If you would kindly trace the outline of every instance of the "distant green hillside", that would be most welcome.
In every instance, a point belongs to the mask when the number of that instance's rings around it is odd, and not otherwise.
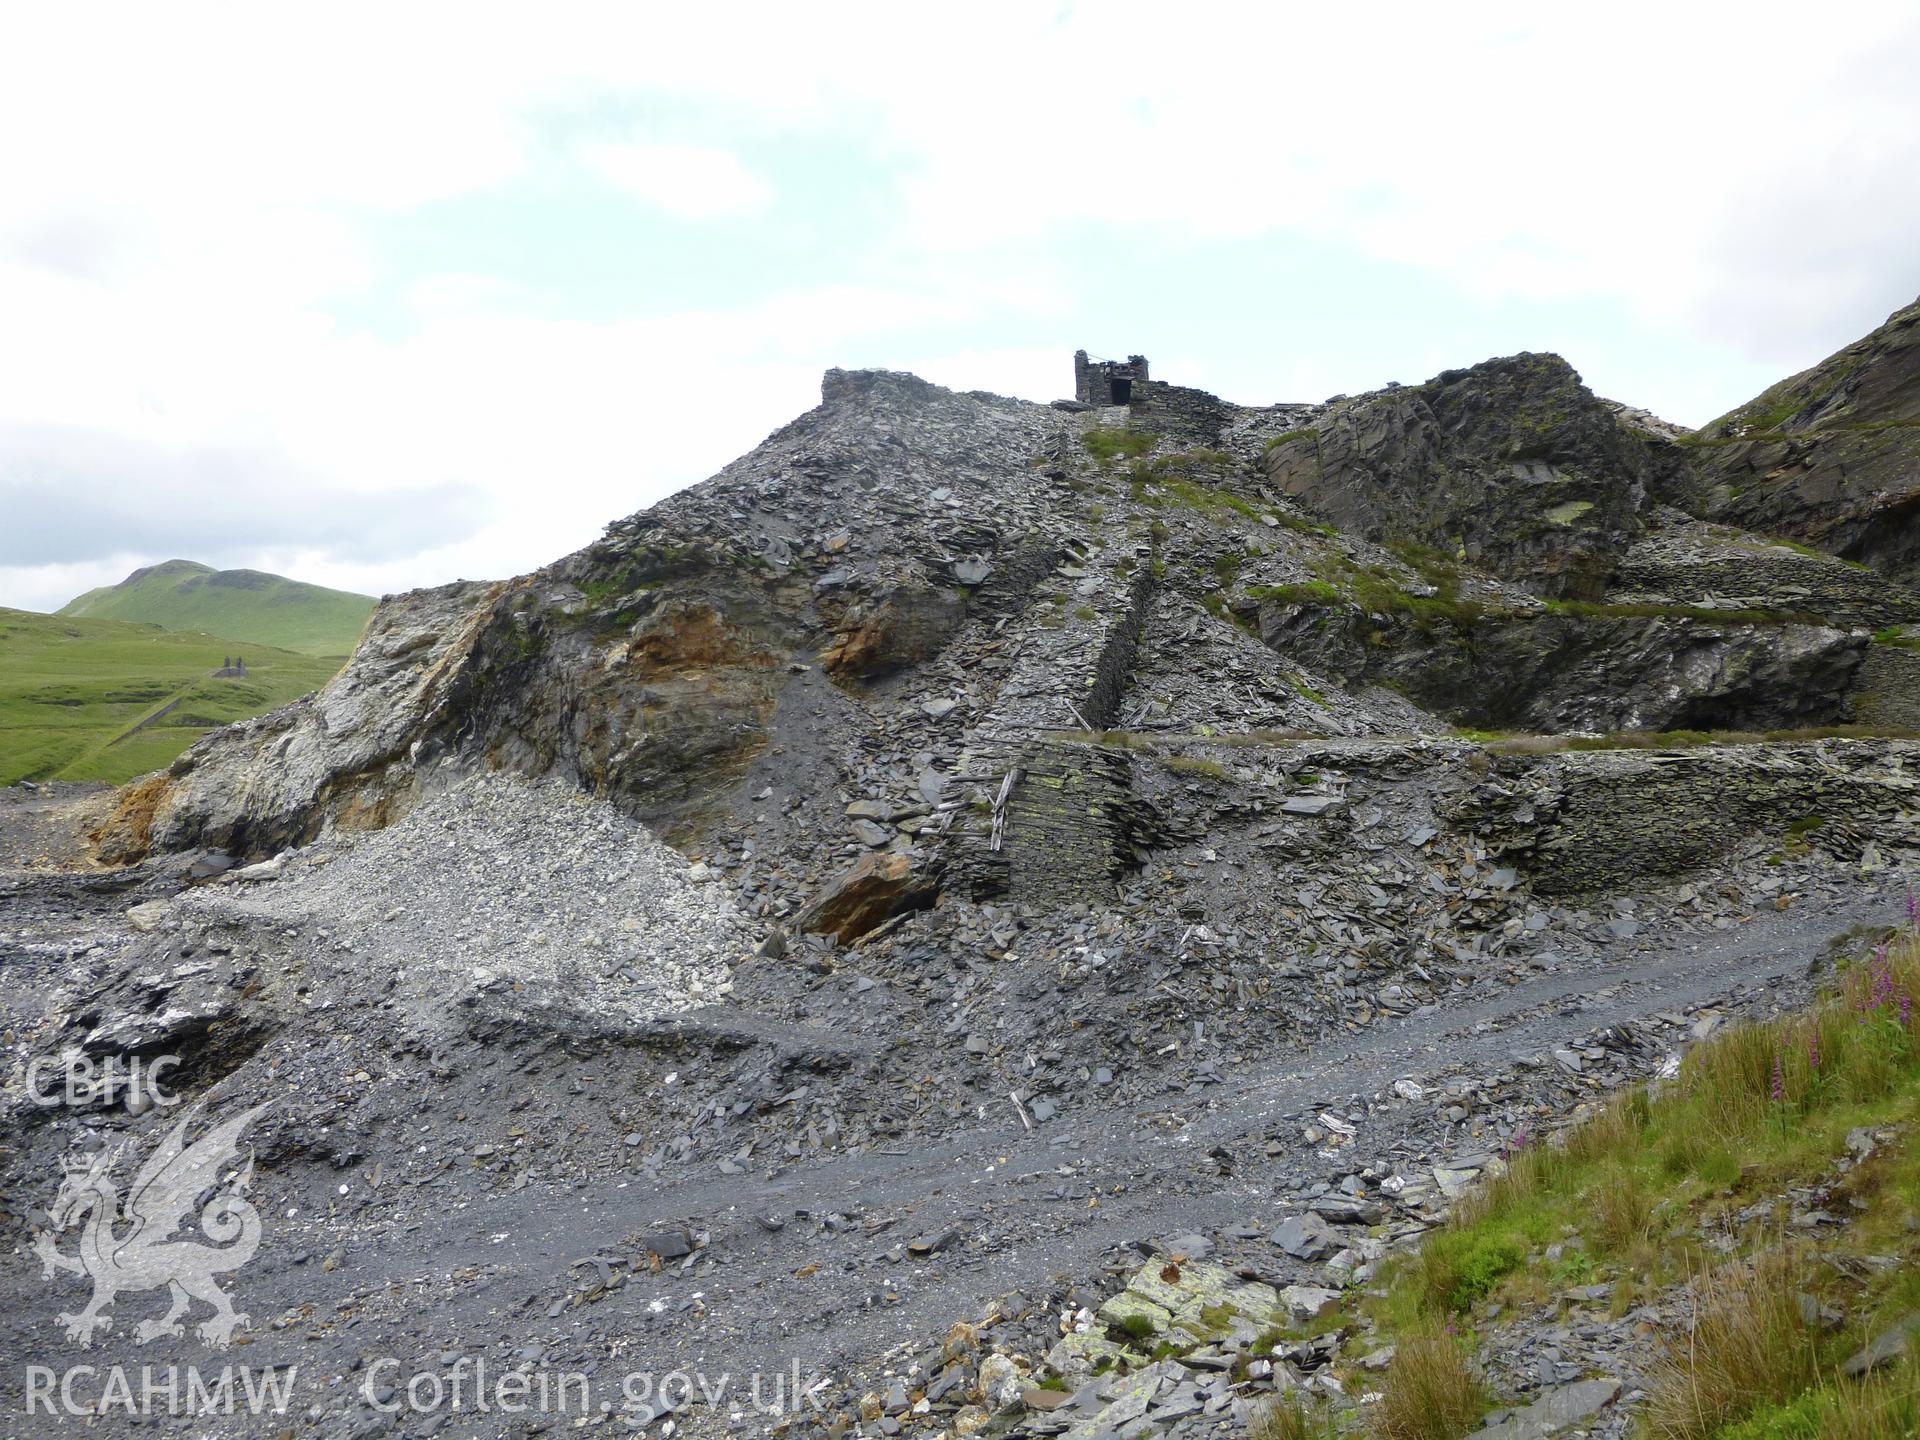
[[[24,779],[121,781],[166,765],[207,729],[266,711],[323,685],[342,662],[209,636],[117,621],[57,616],[0,608],[0,786]],[[245,678],[213,678],[229,658],[245,660]]]
[[[173,631],[197,631],[235,641],[295,651],[308,655],[343,657],[350,654],[375,603],[371,597],[320,587],[253,570],[217,571],[196,561],[173,560],[135,571],[119,584],[88,591],[56,612],[62,616],[120,620],[157,625]]]

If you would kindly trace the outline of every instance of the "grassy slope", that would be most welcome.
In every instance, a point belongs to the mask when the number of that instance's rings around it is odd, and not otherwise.
[[[165,765],[209,728],[263,712],[320,686],[339,668],[340,661],[257,646],[246,646],[247,679],[215,680],[210,675],[237,648],[231,640],[109,620],[58,617],[0,608],[0,785],[26,779],[121,781]],[[126,733],[176,699],[179,703],[148,728]]]
[[[1920,1361],[1911,1360],[1865,1382],[1842,1376],[1839,1362],[1902,1317],[1920,1309],[1920,936],[1913,928],[1845,971],[1832,994],[1811,1010],[1763,1025],[1740,1026],[1693,1049],[1673,1083],[1625,1092],[1581,1127],[1512,1152],[1508,1170],[1388,1273],[1385,1287],[1352,1295],[1324,1325],[1367,1319],[1399,1346],[1371,1429],[1384,1440],[1459,1440],[1494,1400],[1474,1382],[1469,1357],[1512,1317],[1560,1306],[1567,1287],[1609,1282],[1612,1314],[1694,1285],[1699,1317],[1692,1335],[1675,1331],[1633,1433],[1673,1440],[1885,1440],[1920,1433]],[[1829,1205],[1851,1221],[1812,1235],[1787,1230],[1787,1189],[1836,1180]],[[1326,1417],[1278,1410],[1265,1422],[1274,1437],[1325,1434]],[[1848,1136],[1864,1128],[1891,1135],[1865,1164],[1847,1168]],[[1810,1294],[1842,1316],[1831,1331],[1809,1322],[1801,1296]]]
[[[265,645],[310,655],[343,657],[350,653],[375,603],[371,597],[333,590],[250,570],[218,571],[195,562],[175,560],[137,571],[118,585],[87,591],[57,612],[62,616],[110,619],[158,625],[175,631],[198,631],[248,645]]]

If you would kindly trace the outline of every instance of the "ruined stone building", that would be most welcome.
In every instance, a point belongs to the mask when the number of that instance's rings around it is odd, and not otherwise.
[[[1229,406],[1205,391],[1151,380],[1147,356],[1135,354],[1122,361],[1091,359],[1083,349],[1074,354],[1075,399],[1054,403],[1066,410],[1123,406],[1130,411],[1129,422],[1188,445],[1217,446]]]
[[[1077,350],[1074,357],[1075,400],[1082,404],[1094,406],[1125,405],[1132,401],[1135,384],[1145,385],[1149,378],[1149,362],[1144,355],[1131,355],[1125,361],[1091,360],[1085,350]]]

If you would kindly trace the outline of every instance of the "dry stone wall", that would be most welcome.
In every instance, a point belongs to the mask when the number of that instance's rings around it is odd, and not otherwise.
[[[1236,410],[1207,392],[1157,381],[1134,384],[1129,405],[1133,425],[1183,445],[1216,448],[1221,445],[1224,430]]]
[[[1623,560],[1618,573],[1615,600],[1653,597],[1679,604],[1716,603],[1726,607],[1816,614],[1833,623],[1879,627],[1920,617],[1920,592],[1905,584],[1829,556],[1800,553],[1787,547],[1759,542],[1703,544],[1682,529],[1637,544]]]
[[[987,778],[1000,772],[1012,777],[994,812],[959,832],[953,870],[975,894],[1008,894],[1038,906],[1110,899],[1115,877],[1131,864],[1142,820],[1126,755],[1048,738],[1053,732],[1113,726],[1133,670],[1157,584],[1151,552],[1136,554],[1126,586],[1094,592],[1109,607],[1103,626],[1038,650],[1003,692],[1003,705],[983,730],[968,769]]]
[[[1888,645],[1872,645],[1867,648],[1856,676],[1853,701],[1855,722],[1887,730],[1920,731],[1920,655],[1906,649]]]
[[[1488,777],[1450,808],[1448,821],[1491,842],[1496,852],[1517,866],[1540,894],[1590,894],[1681,876],[1752,851],[1760,857],[1781,846],[1809,846],[1853,859],[1920,843],[1915,744],[1902,741],[1826,741],[1792,745],[1715,747],[1673,752],[1627,750],[1490,757]]]

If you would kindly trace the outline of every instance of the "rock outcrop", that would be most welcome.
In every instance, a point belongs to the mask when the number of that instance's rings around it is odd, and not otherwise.
[[[1638,613],[1629,607],[1511,613],[1374,614],[1357,607],[1268,601],[1257,612],[1266,642],[1351,685],[1391,685],[1423,707],[1463,727],[1536,733],[1742,729],[1775,731],[1844,720],[1854,677],[1869,646],[1866,634],[1818,624]]]
[[[1621,561],[1612,601],[1817,615],[1832,623],[1877,629],[1920,617],[1920,592],[1854,562],[1827,555],[1792,541],[1767,538],[1693,520],[1670,510],[1660,517],[1663,523],[1629,550]]]
[[[311,836],[323,819],[347,828],[376,828],[402,816],[416,793],[419,774],[437,744],[456,743],[460,721],[489,676],[484,639],[518,582],[488,584],[461,583],[387,598],[380,604],[348,665],[321,692],[287,707],[212,733],[175,762],[162,785],[146,780],[127,787],[101,834],[103,858],[129,861],[151,849],[168,851],[200,846],[242,853],[271,852]]]
[[[1539,893],[1592,895],[1659,877],[1682,877],[1749,847],[1771,848],[1794,841],[1855,858],[1871,847],[1883,853],[1920,843],[1911,743],[1853,741],[1774,747],[1703,748],[1662,753],[1636,750],[1493,756],[1485,779],[1448,810],[1449,821],[1492,842],[1501,857],[1521,868]]]
[[[1919,301],[1896,312],[1879,328],[1804,372],[1786,379],[1689,438],[1693,464],[1683,478],[1680,503],[1712,518],[1795,539],[1906,580],[1920,574],[1920,308]]]
[[[1428,382],[1332,403],[1309,425],[1282,433],[1266,454],[1265,469],[1272,482],[1341,529],[1370,539],[1416,543],[1464,559],[1544,594],[1593,601],[1605,592],[1620,554],[1643,529],[1649,486],[1669,458],[1653,454],[1663,443],[1622,423],[1613,409],[1588,391],[1570,365],[1558,356],[1525,354],[1443,373]]]
[[[1125,405],[1052,407],[942,389],[905,374],[828,371],[819,405],[708,481],[611,526],[599,542],[523,579],[390,597],[349,667],[319,695],[201,742],[160,779],[129,790],[100,835],[104,859],[204,845],[255,858],[325,831],[389,823],[449,772],[489,766],[564,777],[616,803],[688,852],[748,865],[765,914],[852,943],[949,890],[1055,908],[1107,902],[1144,857],[1194,831],[1188,796],[1147,785],[1125,750],[1086,750],[1082,736],[1116,731],[1151,749],[1161,736],[1354,737],[1443,733],[1452,725],[1523,731],[1783,730],[1861,722],[1897,729],[1920,710],[1920,678],[1869,633],[1920,615],[1915,590],[1854,563],[1685,511],[1684,471],[1708,451],[1674,428],[1594,396],[1558,356],[1521,355],[1323,406],[1243,407],[1142,377]],[[1902,403],[1872,376],[1895,365],[1904,329],[1864,341],[1847,413],[1881,417]]]

